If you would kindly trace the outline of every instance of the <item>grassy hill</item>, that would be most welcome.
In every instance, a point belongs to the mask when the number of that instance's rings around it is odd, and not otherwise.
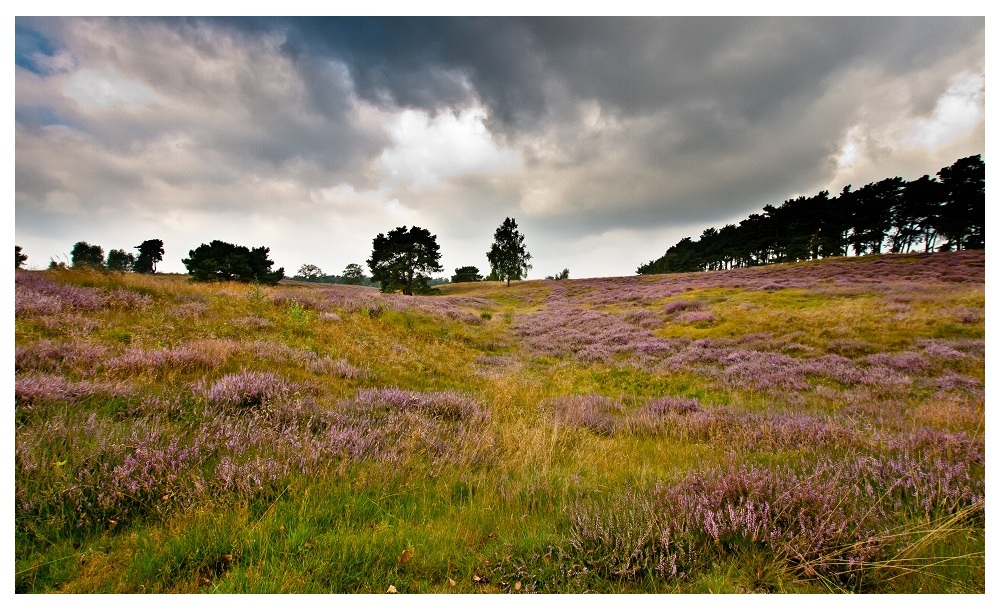
[[[15,293],[15,585],[18,592],[412,593],[537,592],[981,592],[985,589],[984,494],[984,253],[977,252],[849,258],[710,273],[553,281],[450,284],[434,297],[385,296],[370,288],[289,282],[274,287],[190,283],[182,276],[17,271]]]

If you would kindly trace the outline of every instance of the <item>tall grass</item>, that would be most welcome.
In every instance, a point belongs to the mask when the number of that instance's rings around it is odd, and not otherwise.
[[[838,260],[700,274],[445,286],[440,297],[406,297],[350,286],[194,284],[182,277],[67,271],[15,273],[15,587],[18,592],[219,593],[422,593],[635,592],[983,592],[985,588],[984,284],[981,252]]]

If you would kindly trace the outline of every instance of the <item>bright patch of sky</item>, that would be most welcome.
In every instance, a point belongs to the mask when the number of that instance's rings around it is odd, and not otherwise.
[[[984,118],[984,104],[985,78],[983,74],[965,74],[956,78],[948,89],[938,101],[932,114],[929,118],[918,120],[909,141],[914,144],[926,148],[933,148],[948,144],[964,135],[976,127]]]
[[[516,152],[500,148],[495,142],[484,124],[486,112],[478,107],[456,113],[444,112],[432,118],[422,111],[408,110],[392,115],[382,124],[394,143],[381,154],[381,162],[393,183],[419,189],[439,187],[450,177],[472,173],[504,172],[518,168],[522,162]]]
[[[136,108],[161,99],[155,91],[143,84],[129,79],[111,69],[96,69],[84,68],[71,75],[65,84],[64,92],[67,97],[75,101],[84,109],[101,109],[113,106],[123,106],[127,108]]]

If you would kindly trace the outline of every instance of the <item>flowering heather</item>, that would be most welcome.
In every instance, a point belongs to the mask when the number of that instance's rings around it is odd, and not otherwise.
[[[269,341],[256,341],[248,343],[242,350],[254,357],[279,363],[291,361],[299,364],[314,373],[334,376],[347,379],[363,378],[366,374],[363,370],[351,364],[345,359],[335,359],[327,355],[322,356],[315,352],[291,347],[279,342]]]
[[[384,411],[392,413],[399,412],[415,412],[427,417],[449,421],[481,422],[489,417],[488,412],[480,407],[478,403],[466,395],[448,391],[426,393],[402,390],[395,388],[381,388],[377,389],[364,389],[358,392],[354,399],[349,402],[349,407],[355,412],[371,412]]]
[[[654,416],[661,416],[667,414],[686,414],[700,411],[703,409],[699,400],[694,398],[681,398],[665,396],[653,399],[644,407],[645,411]]]
[[[418,453],[427,455],[435,459],[460,457],[464,450],[470,450],[479,457],[485,456],[483,449],[490,442],[482,427],[489,419],[489,412],[467,395],[449,391],[424,393],[393,388],[359,390],[354,398],[342,402],[333,428],[338,431],[342,441],[360,451],[359,457],[379,461],[397,461],[406,456]]]
[[[52,314],[66,310],[85,311],[92,311],[104,308],[127,310],[141,310],[151,305],[153,299],[148,295],[125,289],[103,290],[76,286],[54,281],[44,274],[36,272],[17,272],[15,276],[15,316]]]
[[[141,310],[149,307],[152,303],[152,298],[148,295],[125,289],[118,289],[110,291],[105,295],[104,304],[107,308],[126,310]]]
[[[638,308],[640,309],[630,310],[623,315],[623,319],[628,322],[645,329],[657,329],[663,326],[663,320],[656,314],[644,308]]]
[[[560,357],[572,356],[583,361],[611,361],[626,354],[655,355],[677,352],[677,342],[658,337],[650,331],[634,325],[613,314],[561,305],[555,305],[518,318],[513,327],[529,349],[544,355]]]
[[[820,449],[849,446],[857,448],[866,445],[867,440],[853,431],[833,422],[805,414],[784,414],[780,413],[760,414],[728,407],[691,409],[697,402],[678,400],[665,410],[662,403],[655,399],[626,418],[623,427],[634,433],[668,436],[686,441],[717,443],[737,452],[799,448]]]
[[[804,576],[834,578],[850,584],[863,583],[865,570],[894,555],[906,538],[898,533],[899,522],[908,513],[936,518],[978,507],[981,513],[985,486],[960,453],[953,461],[902,454],[879,458],[864,456],[825,459],[803,472],[733,464],[694,474],[678,483],[659,486],[649,497],[629,490],[619,499],[600,504],[577,502],[572,511],[570,549],[589,566],[621,577],[654,576],[669,578],[715,552],[738,551],[749,546],[764,549],[785,559]]]
[[[856,258],[720,272],[442,287],[440,297],[410,297],[341,285],[201,285],[177,277],[67,272],[19,272],[15,286],[15,580],[19,592],[91,592],[97,590],[191,592],[200,581],[218,591],[288,591],[260,573],[282,570],[302,591],[370,593],[390,584],[419,591],[449,590],[447,577],[463,571],[453,591],[647,592],[738,591],[976,591],[984,588],[985,488],[983,286],[985,257],[981,251]],[[204,564],[226,554],[228,575]],[[346,549],[357,568],[339,569]],[[294,331],[301,319],[310,320],[309,331]],[[110,553],[94,562],[97,545]]]
[[[91,311],[99,309],[104,305],[104,298],[99,290],[75,286],[54,281],[44,274],[36,272],[16,272],[15,277],[15,314],[19,316],[26,314],[49,314],[67,309],[82,311]]]
[[[919,374],[924,372],[931,367],[931,363],[926,356],[913,352],[903,352],[901,353],[880,353],[866,357],[865,361],[872,367],[880,366],[887,367],[900,372],[911,374]]]
[[[210,371],[218,368],[225,362],[231,349],[231,342],[221,341],[199,341],[179,346],[148,350],[141,348],[130,348],[124,353],[107,361],[106,368],[109,373],[124,374],[137,374],[156,371],[166,371],[184,373],[200,371]]]
[[[244,371],[224,376],[209,384],[203,382],[194,388],[195,394],[205,399],[211,406],[246,408],[263,405],[265,406],[276,400],[286,398],[298,389],[295,385],[272,373]]]
[[[705,302],[698,300],[674,300],[664,305],[662,312],[667,315],[671,315],[682,312],[695,311],[701,310],[706,306]]]
[[[207,316],[210,310],[209,306],[202,302],[187,302],[171,307],[169,312],[172,317],[183,319],[190,319],[203,318]]]
[[[131,384],[120,382],[97,382],[84,380],[77,382],[71,382],[61,375],[39,374],[18,375],[15,379],[15,402],[24,405],[33,405],[48,401],[62,401],[77,400],[94,396],[117,397],[125,397],[133,395],[136,388]]]
[[[941,391],[962,391],[976,393],[982,389],[983,383],[976,379],[956,374],[947,374],[928,380],[927,383]]]
[[[28,346],[15,348],[15,370],[19,372],[34,371],[50,373],[65,372],[72,370],[88,371],[107,359],[108,350],[104,345],[81,342],[59,342],[42,339]]]

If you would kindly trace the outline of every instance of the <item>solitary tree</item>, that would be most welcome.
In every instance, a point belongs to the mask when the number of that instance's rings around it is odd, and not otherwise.
[[[107,268],[110,270],[125,272],[131,271],[134,267],[135,261],[135,256],[120,249],[114,249],[108,252],[107,263]]]
[[[350,263],[345,268],[343,272],[343,280],[345,284],[354,285],[362,285],[365,279],[362,268],[356,263]]]
[[[321,269],[315,265],[311,264],[303,264],[300,268],[296,276],[297,278],[301,278],[308,281],[314,281],[322,277],[323,273]]]
[[[528,262],[531,258],[524,245],[524,236],[518,231],[516,221],[508,216],[495,233],[495,241],[487,255],[492,270],[491,274],[495,276],[500,280],[506,280],[508,287],[511,279],[517,280],[527,276],[527,271],[532,267]]]
[[[28,258],[27,255],[22,253],[22,247],[15,245],[15,268],[21,268]]]
[[[156,263],[162,260],[164,252],[162,239],[152,239],[145,241],[135,248],[139,250],[139,254],[133,265],[133,271],[140,273],[156,273]]]
[[[103,248],[97,245],[90,245],[83,241],[76,243],[71,251],[71,256],[72,266],[77,267],[89,266],[95,268],[104,268],[104,255]]]
[[[269,270],[274,262],[268,259],[269,247],[259,247],[252,249],[216,240],[209,244],[203,244],[189,252],[189,257],[182,261],[194,281],[224,281],[257,282],[265,284],[277,284],[284,276],[284,268],[273,271]]]
[[[463,266],[465,267],[456,268],[455,273],[451,279],[451,283],[468,282],[475,282],[482,281],[483,279],[478,268],[474,266]]]
[[[373,241],[373,253],[367,263],[372,273],[372,281],[379,281],[381,291],[389,293],[398,289],[407,295],[429,291],[428,280],[430,271],[439,272],[443,270],[439,263],[440,255],[436,237],[427,230],[416,226],[408,230],[405,225],[391,231],[386,235],[379,233]]]

